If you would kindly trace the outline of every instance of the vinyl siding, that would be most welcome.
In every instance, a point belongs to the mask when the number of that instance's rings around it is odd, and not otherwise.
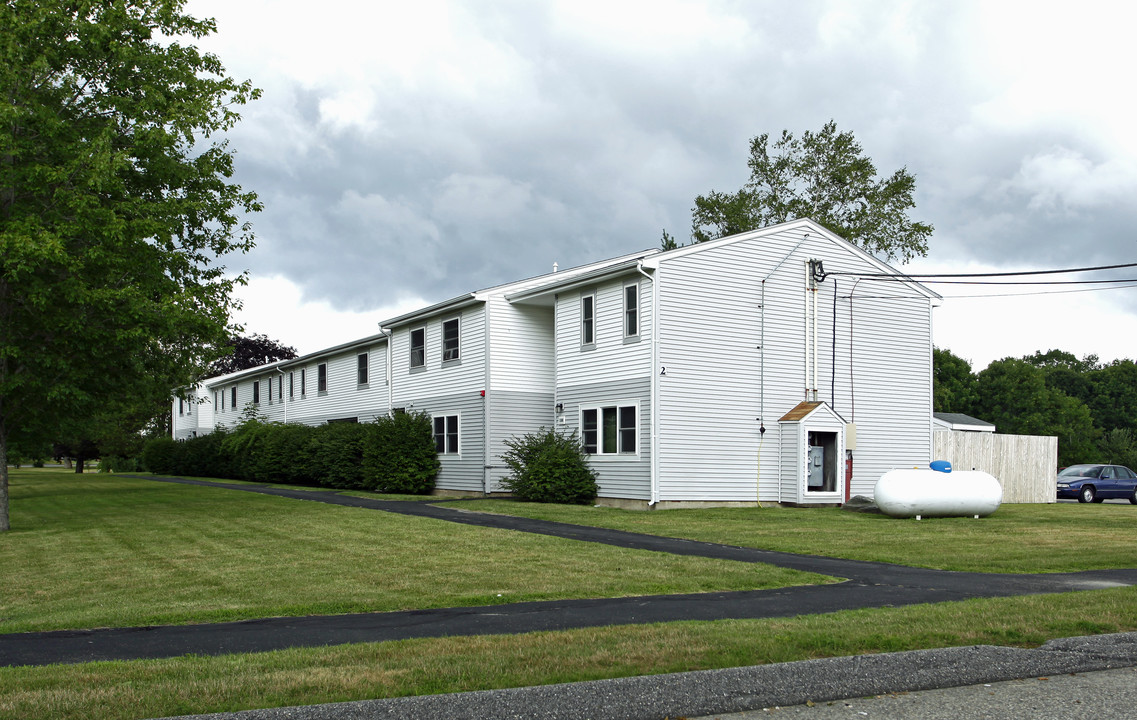
[[[660,418],[660,500],[753,500],[758,481],[761,500],[780,500],[779,467],[788,457],[769,450],[778,438],[778,419],[805,398],[812,377],[807,377],[807,349],[814,335],[807,323],[806,262],[811,258],[823,259],[826,272],[880,273],[881,267],[815,231],[806,239],[802,230],[789,230],[752,241],[741,241],[661,260],[658,275],[661,317],[659,363],[667,372],[659,378]],[[858,423],[858,448],[854,453],[853,494],[869,491],[887,465],[904,464],[930,455],[931,392],[930,387],[931,348],[929,300],[902,284],[861,281],[858,285],[850,319],[848,296],[856,279],[831,276],[822,283],[818,294],[818,399],[829,402],[845,420]],[[764,424],[767,432],[758,469],[759,427]],[[764,300],[761,280],[767,276]],[[834,328],[834,295],[837,302]]]
[[[487,406],[493,419],[489,431],[489,449],[486,464],[487,487],[490,492],[504,491],[499,481],[510,473],[501,459],[501,455],[507,451],[506,440],[537,432],[542,429],[557,427],[552,393],[518,392],[494,388],[487,398]]]
[[[259,382],[261,399],[256,408],[258,413],[268,421],[317,425],[331,420],[355,417],[360,422],[370,422],[387,413],[386,344],[382,343],[364,346],[279,369],[275,368],[243,377],[238,381],[209,385],[207,389],[211,403],[214,390],[225,390],[224,409],[211,413],[213,419],[210,428],[220,425],[232,427],[239,423],[252,397],[253,382]],[[365,387],[357,384],[357,355],[367,351],[369,358],[369,382]],[[317,390],[318,366],[323,363],[328,365],[328,390],[322,393]],[[294,373],[294,397],[288,398],[288,375]],[[230,390],[235,383],[238,389],[238,404],[232,407]],[[305,394],[300,394],[300,370],[305,370]],[[278,384],[284,381],[284,399],[278,399]],[[270,398],[268,385],[270,378],[272,387]]]
[[[420,323],[414,323],[396,328],[391,338],[393,387],[394,395],[392,402],[395,407],[418,406],[418,398],[465,394],[472,391],[476,394],[485,388],[485,308],[481,305],[463,307],[460,311],[434,315]],[[459,360],[442,362],[442,322],[459,317]],[[425,367],[411,369],[410,364],[410,338],[412,330],[426,328]]]
[[[639,409],[637,441],[639,452],[637,456],[612,455],[590,455],[590,466],[598,475],[599,497],[650,500],[650,456],[651,448],[650,421],[651,415],[649,378],[638,378],[614,382],[585,384],[559,388],[558,401],[563,404],[563,423],[558,421],[558,428],[565,432],[580,432],[579,418],[581,406],[606,406],[638,403]]]
[[[499,296],[487,300],[490,316],[490,386],[495,391],[551,393],[555,382],[553,342],[554,333],[553,308],[549,306],[510,304]]]
[[[442,464],[435,482],[438,489],[480,493],[484,490],[485,464],[485,440],[484,401],[479,392],[468,392],[459,394],[431,396],[418,399],[413,406],[406,409],[433,415],[459,415],[459,454],[438,454]]]
[[[650,334],[652,330],[650,281],[638,273],[590,287],[560,294],[557,302],[556,363],[557,383],[561,386],[591,383],[618,382],[632,378],[650,378],[651,352]],[[640,315],[640,335],[636,338],[624,339],[624,322],[623,289],[626,284],[639,281]],[[582,347],[580,330],[581,322],[581,297],[586,294],[595,294],[595,341],[591,347]]]

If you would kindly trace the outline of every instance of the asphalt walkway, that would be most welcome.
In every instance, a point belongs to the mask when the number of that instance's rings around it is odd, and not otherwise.
[[[846,579],[838,584],[751,591],[532,602],[484,606],[325,616],[281,617],[223,623],[74,630],[0,635],[0,666],[174,657],[190,653],[212,655],[428,637],[499,634],[688,620],[753,619],[826,613],[847,609],[886,607],[977,598],[1037,594],[1137,585],[1137,569],[1035,575],[964,573],[778,552],[439,507],[426,502],[377,500],[334,493],[204,481],[150,477],[156,481],[206,486],[385,511],[500,529],[543,534],[622,547],[782,566]]]

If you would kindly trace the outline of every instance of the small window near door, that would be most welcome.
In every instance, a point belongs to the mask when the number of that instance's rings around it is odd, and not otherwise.
[[[584,453],[601,455],[618,454],[637,454],[638,416],[638,408],[634,405],[591,407],[581,409],[581,434]]]

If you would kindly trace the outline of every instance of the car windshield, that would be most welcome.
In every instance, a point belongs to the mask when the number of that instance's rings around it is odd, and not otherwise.
[[[1068,477],[1072,476],[1085,477],[1098,477],[1103,466],[1091,465],[1074,465],[1061,470],[1058,474],[1059,477]]]

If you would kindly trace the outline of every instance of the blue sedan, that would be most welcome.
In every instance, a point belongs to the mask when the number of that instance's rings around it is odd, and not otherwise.
[[[1118,465],[1079,464],[1064,468],[1057,474],[1057,498],[1075,498],[1082,503],[1094,502],[1099,503],[1109,498],[1128,499],[1130,503],[1137,505],[1137,475],[1127,467]]]

